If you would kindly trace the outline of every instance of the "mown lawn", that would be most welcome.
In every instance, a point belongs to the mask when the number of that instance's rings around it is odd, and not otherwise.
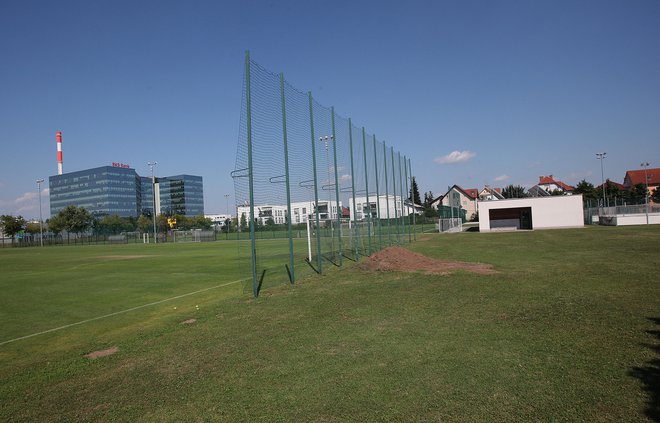
[[[362,272],[355,264],[329,271],[327,275],[269,289],[256,301],[236,287],[232,293],[208,292],[0,346],[0,421],[507,421],[648,421],[659,418],[660,330],[659,249],[660,227],[591,228],[519,233],[428,235],[408,247],[434,258],[491,263],[500,272],[492,276],[460,272],[447,276],[408,273]],[[177,283],[211,287],[217,270],[217,243],[190,248],[191,253],[170,255],[165,274],[161,278],[175,296]],[[82,355],[112,346],[120,348],[116,354],[90,361]],[[2,269],[34,251],[22,250],[9,260],[0,250]],[[125,273],[121,293],[130,288],[131,274],[145,275],[141,266]],[[144,284],[141,301],[149,298],[148,291],[160,289],[157,279]],[[194,271],[185,270],[192,257],[196,257]],[[25,312],[19,319],[31,319],[36,312]],[[180,323],[190,317],[198,320],[191,325]],[[103,276],[93,282],[102,290]],[[139,259],[116,267],[134,266]],[[44,327],[41,317],[31,324]],[[104,283],[113,284],[111,271]],[[12,313],[3,312],[2,318],[12,319]],[[22,282],[29,291],[30,276]]]

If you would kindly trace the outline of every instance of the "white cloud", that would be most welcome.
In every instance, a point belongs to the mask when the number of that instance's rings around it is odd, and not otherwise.
[[[26,202],[30,202],[37,198],[37,193],[33,192],[27,192],[13,200],[13,203],[17,205],[25,204]]]
[[[467,150],[461,151],[456,150],[444,156],[437,157],[433,160],[439,164],[454,164],[468,161],[469,160],[476,156],[476,153]]]
[[[497,176],[494,180],[499,182],[508,180],[509,178],[510,180],[510,176],[503,174],[504,175]]]
[[[340,179],[340,183],[348,182],[352,180],[352,179],[351,175],[347,174],[343,174],[345,175],[341,175],[339,179]]]

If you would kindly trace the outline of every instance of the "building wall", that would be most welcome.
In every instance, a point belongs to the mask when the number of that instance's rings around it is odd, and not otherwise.
[[[388,213],[391,219],[397,217],[406,216],[414,213],[414,209],[401,204],[402,196],[380,195],[377,200],[375,195],[369,197],[369,202],[372,218],[377,218],[380,210],[380,219],[387,219]],[[356,210],[354,210],[352,197],[349,198],[350,220],[362,220],[367,218],[369,209],[366,196],[356,197]]]
[[[140,180],[134,169],[106,166],[50,176],[49,179],[49,196],[51,217],[56,214],[65,207],[71,205],[83,207],[95,216],[118,215],[122,217],[135,217],[139,215],[141,197]]]
[[[141,214],[152,215],[154,206],[152,182],[150,177],[140,177],[134,169],[110,166],[103,166],[49,177],[49,187],[50,211],[52,217],[66,206],[72,205],[85,208],[95,216],[118,215],[122,217],[137,217]],[[202,177],[189,175],[176,176],[156,179],[156,214],[163,213],[170,215],[179,214],[193,217],[204,213]]]
[[[559,196],[513,199],[485,202],[478,203],[479,217],[479,226],[480,232],[487,232],[491,231],[490,215],[489,210],[494,209],[502,209],[531,207],[532,213],[532,229],[563,228],[584,227],[584,219],[582,199],[582,195],[574,195],[572,196]]]

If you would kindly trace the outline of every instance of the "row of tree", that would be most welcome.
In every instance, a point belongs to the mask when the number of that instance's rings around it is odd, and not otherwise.
[[[144,232],[153,232],[153,222],[152,218],[142,215],[137,218],[114,215],[96,218],[83,207],[67,206],[56,215],[47,220],[43,226],[43,231],[58,234],[62,232],[73,233],[82,233],[90,231],[95,234],[108,235],[137,231]],[[193,229],[211,229],[213,225],[212,221],[202,215],[191,217],[180,215],[171,216],[157,215],[156,220],[157,231],[162,233],[172,229],[188,230]],[[0,219],[0,227],[5,235],[14,238],[18,234],[25,232],[35,234],[40,232],[42,226],[37,222],[27,222],[22,216],[2,215]]]

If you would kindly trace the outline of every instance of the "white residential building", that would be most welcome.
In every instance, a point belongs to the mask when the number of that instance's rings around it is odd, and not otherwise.
[[[255,218],[260,220],[260,224],[265,225],[268,220],[272,218],[275,224],[286,224],[287,205],[263,205],[254,205]],[[308,216],[313,215],[316,213],[314,200],[307,202],[295,202],[291,204],[292,214],[291,212],[292,224],[303,224],[307,222]],[[319,220],[337,219],[337,214],[338,210],[336,201],[329,201],[319,201]],[[238,211],[239,221],[244,214],[247,221],[249,219],[250,207],[246,205],[238,207]],[[338,206],[341,207],[341,201]]]

